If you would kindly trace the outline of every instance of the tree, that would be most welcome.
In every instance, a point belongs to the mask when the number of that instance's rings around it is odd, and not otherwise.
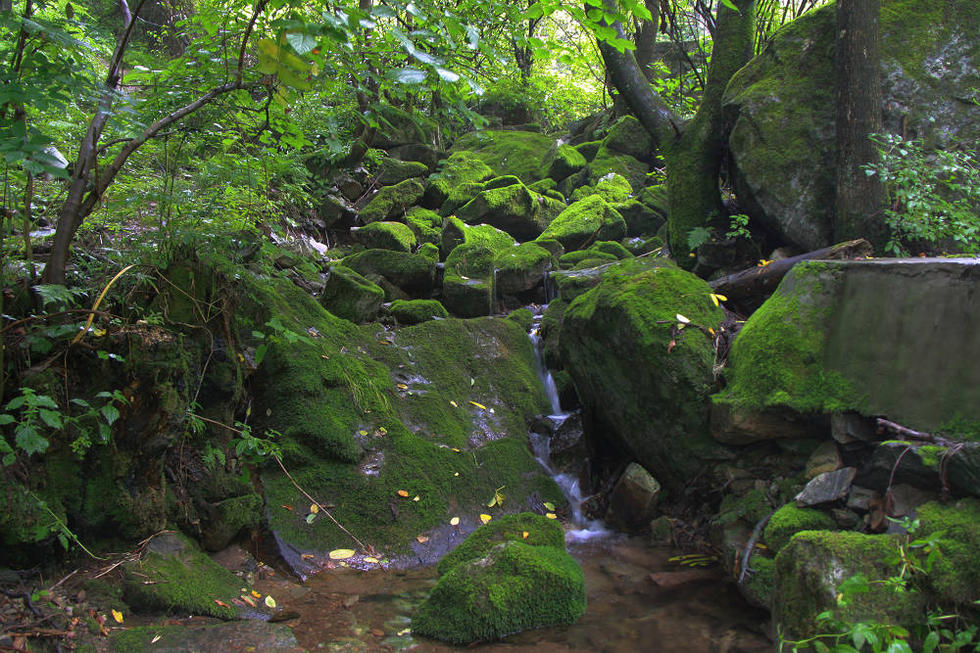
[[[669,242],[672,253],[683,265],[687,265],[688,235],[692,229],[705,225],[724,217],[718,179],[725,147],[725,126],[721,103],[723,92],[730,79],[752,56],[755,0],[723,0],[718,9],[715,24],[714,46],[702,100],[693,120],[685,124],[654,92],[640,69],[632,52],[624,48],[618,49],[615,40],[600,40],[600,50],[613,83],[629,107],[651,135],[655,146],[663,152],[666,161],[669,204]],[[621,21],[605,21],[605,26],[613,29],[620,40],[625,38]]]
[[[836,95],[836,184],[834,234],[835,240],[846,240],[864,237],[880,248],[886,243],[885,223],[882,217],[884,190],[880,176],[867,174],[864,167],[878,163],[879,155],[876,145],[868,136],[882,132],[882,94],[880,78],[880,0],[839,0],[837,6],[837,31],[835,65]]]

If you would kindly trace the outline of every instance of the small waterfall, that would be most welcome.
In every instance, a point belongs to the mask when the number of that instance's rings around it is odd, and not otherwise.
[[[555,470],[551,458],[551,437],[532,431],[530,438],[533,453],[536,459],[557,484],[568,502],[571,510],[571,521],[575,529],[566,532],[566,541],[583,541],[609,534],[600,520],[586,520],[582,506],[586,498],[582,493],[579,480],[574,474],[560,473]],[[536,368],[550,402],[551,412],[548,417],[552,424],[552,431],[556,432],[565,422],[570,414],[561,409],[557,386],[544,361],[543,344],[540,334],[542,315],[538,314],[534,319],[529,335],[534,347]]]

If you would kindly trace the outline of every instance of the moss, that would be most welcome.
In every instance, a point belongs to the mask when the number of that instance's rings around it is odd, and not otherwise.
[[[212,516],[202,528],[202,543],[207,550],[216,551],[223,549],[245,528],[256,528],[264,521],[264,503],[262,497],[253,493],[229,498],[219,502],[214,508]]]
[[[496,274],[497,294],[502,295],[514,294],[532,289],[543,283],[545,275],[553,268],[554,260],[549,251],[531,242],[525,243],[499,251],[494,258],[494,263]]]
[[[769,608],[771,604],[774,590],[774,584],[776,565],[774,559],[765,557],[754,553],[750,558],[749,563],[750,572],[747,576],[743,589],[753,604]]]
[[[399,324],[406,325],[413,325],[436,318],[448,318],[448,313],[438,300],[397,300],[391,304],[389,311]]]
[[[813,636],[817,631],[817,615],[827,610],[833,611],[836,619],[849,622],[867,621],[873,623],[908,624],[920,622],[924,607],[921,593],[914,591],[897,592],[885,584],[871,583],[868,592],[854,595],[846,608],[838,605],[835,599],[840,583],[857,574],[861,574],[871,581],[889,578],[899,573],[894,563],[897,541],[895,537],[884,535],[871,536],[854,532],[802,531],[794,536],[776,557],[776,577],[773,598],[773,617],[784,638],[797,639]]]
[[[627,115],[621,118],[611,126],[601,144],[613,151],[628,155],[641,160],[652,155],[652,141],[651,136],[635,117]]]
[[[510,541],[497,545],[484,558],[456,566],[440,579],[429,598],[421,604],[411,620],[413,633],[459,644],[498,639],[512,633],[544,626],[570,624],[584,614],[586,606],[584,575],[578,563],[561,548],[530,546],[522,542]]]
[[[803,262],[790,271],[772,296],[745,324],[734,343],[726,373],[728,387],[714,400],[732,404],[736,409],[755,410],[770,407],[785,406],[800,412],[830,412],[850,409],[858,405],[860,395],[840,374],[824,369],[823,363],[826,334],[827,307],[833,304],[826,299],[838,291],[837,272],[818,262]]]
[[[594,158],[602,145],[602,141],[591,141],[582,143],[574,147],[583,157],[587,162],[591,162]]]
[[[377,317],[385,294],[383,289],[355,271],[342,265],[332,266],[320,301],[324,307],[336,316],[356,323],[372,321]]]
[[[778,553],[798,531],[825,530],[832,531],[837,530],[837,525],[831,517],[822,511],[808,508],[800,508],[791,503],[783,506],[772,515],[764,531],[764,540],[774,553]]]
[[[442,216],[449,216],[455,214],[459,209],[467,204],[476,197],[484,190],[485,186],[484,182],[467,182],[455,186],[450,192],[446,199],[439,208],[439,214]]]
[[[454,188],[465,183],[480,183],[492,177],[494,173],[491,168],[473,153],[465,151],[459,151],[451,154],[441,165],[439,172],[429,176],[429,183],[423,198],[424,205],[429,208],[437,208],[442,206],[449,197]]]
[[[573,147],[565,144],[561,144],[550,150],[543,163],[543,175],[552,181],[552,188],[556,187],[558,182],[575,173],[585,168],[587,161],[581,152]]]
[[[482,191],[469,202],[456,211],[457,217],[469,224],[482,222],[507,232],[513,237],[520,240],[529,240],[539,236],[545,225],[538,222],[538,203],[530,191],[519,182],[499,188],[489,188]]]
[[[588,166],[588,183],[595,184],[604,177],[612,173],[618,174],[625,178],[632,188],[642,188],[645,184],[648,173],[650,169],[648,165],[628,155],[615,152],[603,145]]]
[[[554,143],[553,137],[538,133],[513,130],[485,130],[471,132],[458,138],[453,147],[454,151],[467,150],[488,165],[496,175],[515,175],[528,184],[544,177],[541,173],[541,165],[544,157]]]
[[[410,208],[405,217],[405,223],[411,229],[415,236],[417,242],[421,244],[429,243],[439,245],[443,223],[443,218],[436,212],[417,206]]]
[[[597,251],[590,248],[585,250],[578,250],[564,254],[559,260],[559,266],[563,269],[583,269],[580,264],[585,264],[585,267],[592,267],[618,261],[620,259],[612,254]]]
[[[633,189],[629,182],[623,176],[616,173],[609,173],[598,180],[594,187],[594,192],[610,203],[624,202],[629,199],[633,191]]]
[[[427,166],[423,163],[412,161],[403,161],[391,158],[386,158],[382,163],[377,178],[377,183],[383,186],[393,185],[411,178],[423,177],[429,174]]]
[[[433,263],[438,263],[440,259],[440,252],[437,244],[429,243],[428,242],[421,245],[416,252],[418,256]]]
[[[534,319],[534,315],[530,309],[525,308],[521,308],[513,311],[507,315],[506,319],[514,322],[520,326],[525,332],[529,332],[531,328]]]
[[[493,520],[477,529],[462,543],[439,562],[437,569],[440,576],[445,575],[455,566],[485,557],[500,542],[511,541],[522,542],[530,546],[543,546],[565,549],[564,531],[558,522],[540,515],[525,512],[517,514],[507,515]]]
[[[180,534],[155,537],[151,543],[149,551],[140,561],[124,565],[125,581],[124,595],[127,602],[137,609],[158,609],[186,614],[205,615],[228,619],[234,618],[237,614],[236,609],[216,604],[217,599],[229,605],[239,596],[242,580],[213,561],[197,548],[196,544]]]
[[[385,289],[385,300],[390,301],[400,297],[394,296],[393,289],[397,289],[411,297],[428,297],[435,285],[436,270],[435,261],[430,258],[416,254],[377,249],[369,249],[343,258],[342,264],[357,272]]]
[[[620,243],[615,241],[599,241],[591,246],[590,249],[594,251],[610,254],[621,260],[629,258],[633,258],[633,254]]]
[[[394,219],[405,214],[408,209],[422,199],[426,187],[419,179],[408,179],[397,184],[381,188],[378,192],[359,212],[360,219],[365,223]]]
[[[719,508],[718,515],[713,522],[717,524],[724,525],[733,523],[739,520],[752,527],[772,512],[764,490],[753,489],[744,495],[726,494]]]
[[[367,248],[374,248],[405,252],[410,252],[415,249],[417,242],[415,234],[408,224],[398,222],[378,221],[351,231],[354,241],[362,244]]]
[[[570,206],[551,222],[541,235],[540,238],[558,240],[567,251],[579,249],[599,240],[618,240],[625,236],[627,226],[621,215],[599,196],[591,196]]]
[[[915,538],[927,538],[934,533],[942,532],[939,548],[941,552],[928,575],[926,584],[938,597],[941,603],[959,606],[968,605],[977,598],[977,589],[980,585],[980,560],[977,553],[980,549],[980,499],[963,499],[952,505],[944,505],[932,501],[917,508],[920,527]]]
[[[527,185],[528,189],[543,195],[549,191],[553,191],[557,189],[557,182],[553,179],[549,178],[545,178]]]
[[[665,214],[659,213],[639,201],[631,199],[625,201],[613,203],[613,207],[622,215],[627,225],[627,235],[636,237],[641,236],[649,236],[657,233],[660,228],[665,224]]]
[[[483,184],[483,190],[491,190],[503,188],[523,183],[519,177],[512,175],[503,175],[490,179]]]

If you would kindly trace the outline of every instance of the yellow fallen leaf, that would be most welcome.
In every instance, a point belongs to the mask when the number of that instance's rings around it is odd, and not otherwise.
[[[712,336],[716,335],[716,333],[713,328],[709,327],[708,326],[708,331]]]
[[[364,557],[362,560],[363,562],[371,564],[378,564],[379,562],[380,561],[376,558],[372,557]]]
[[[553,503],[549,502],[543,502],[543,506],[549,511],[555,511],[555,506]]]
[[[401,489],[397,491],[397,495],[406,499],[409,495],[408,491],[403,489]]]
[[[366,436],[368,435],[368,431],[366,430],[359,430],[358,433],[362,436]]]
[[[469,403],[483,410],[486,410],[486,406],[477,402],[471,400]]]
[[[314,503],[310,505],[309,512],[315,514],[319,513],[319,505],[315,503]]]
[[[550,512],[545,514],[546,518],[553,519],[557,519],[557,515],[554,513]]]
[[[301,558],[305,560],[311,560],[315,558],[316,557],[312,554],[307,553],[301,554]]]
[[[480,514],[480,519],[483,524],[487,524],[492,518],[491,515],[485,514]]]
[[[271,595],[267,595],[264,600],[265,605],[270,608],[275,608],[277,604],[273,597]]]
[[[397,636],[401,637],[411,633],[411,629],[410,628],[406,628],[396,632]]]
[[[497,503],[497,499],[498,498],[494,497],[487,503],[487,507],[490,508],[494,507]]]
[[[333,560],[342,560],[350,558],[355,555],[355,551],[350,549],[337,549],[329,552],[329,558]]]
[[[454,472],[454,477],[458,477],[459,476],[459,472]]]
[[[453,400],[450,400],[449,402],[451,406],[456,407],[458,407],[458,403]]]
[[[262,594],[255,590],[251,590],[251,594],[254,598],[258,599],[262,598]]]
[[[461,452],[460,449],[454,447],[450,449],[454,452],[459,453]]]
[[[721,294],[711,293],[710,297],[714,305],[718,306],[721,301],[727,301],[727,297]]]
[[[408,388],[407,384],[399,383],[395,385],[397,386],[396,387],[401,390],[407,390]]]
[[[123,623],[124,619],[122,612],[114,609],[112,609],[111,612],[113,619],[118,623]]]
[[[675,315],[675,318],[679,324],[688,324],[690,321],[690,319],[678,313],[678,314]]]
[[[760,259],[758,264],[757,267],[765,267],[769,265],[773,262],[772,260]]]
[[[161,636],[159,635],[155,635],[151,640],[151,642],[149,643],[153,644],[160,640],[161,638]]]
[[[452,517],[450,521],[450,525],[454,526],[458,525],[460,521],[459,517]]]
[[[523,539],[527,539],[529,536],[529,532],[527,531],[523,531],[522,533],[522,537]]]
[[[413,499],[414,502],[419,502],[420,500],[420,496],[418,495],[416,495]]]
[[[430,538],[428,536],[422,535],[417,535],[416,540],[420,543],[424,543],[428,542]]]

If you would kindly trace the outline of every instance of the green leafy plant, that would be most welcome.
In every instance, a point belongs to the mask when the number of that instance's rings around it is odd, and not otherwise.
[[[897,256],[907,255],[909,244],[919,243],[941,249],[951,242],[965,253],[980,254],[980,164],[974,154],[948,149],[928,151],[921,139],[907,140],[893,134],[871,135],[882,156],[879,163],[865,167],[866,175],[878,175],[887,190],[889,204],[883,213],[891,234],[885,250]]]
[[[710,241],[712,237],[713,233],[711,229],[706,227],[695,227],[688,232],[687,239],[688,246],[691,251],[695,250],[702,245]]]
[[[734,214],[729,217],[729,230],[726,234],[726,238],[740,238],[751,239],[751,233],[748,227],[750,216],[743,214]]]
[[[48,395],[38,394],[34,389],[23,387],[20,394],[9,401],[0,415],[0,426],[13,425],[14,443],[13,447],[5,438],[0,437],[0,454],[4,466],[12,465],[16,458],[16,448],[29,455],[42,454],[50,447],[50,437],[61,431],[75,437],[69,444],[76,455],[83,456],[96,440],[102,444],[109,443],[112,425],[120,418],[119,406],[129,401],[121,391],[99,392],[95,397],[104,400],[100,405],[94,405],[81,398],[74,398],[68,403],[78,411],[75,415],[61,408],[55,400]]]

